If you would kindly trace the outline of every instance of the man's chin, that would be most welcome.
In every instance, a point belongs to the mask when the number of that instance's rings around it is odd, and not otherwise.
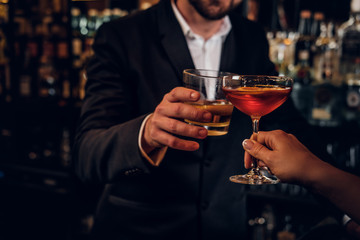
[[[214,12],[215,13],[210,12],[208,13],[203,15],[203,17],[204,17],[209,20],[217,20],[221,19],[226,16],[226,13],[222,13]]]

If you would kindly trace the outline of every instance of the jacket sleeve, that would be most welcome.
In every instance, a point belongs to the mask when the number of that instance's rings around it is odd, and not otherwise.
[[[78,127],[75,138],[73,154],[74,158],[74,167],[77,174],[82,180],[87,181],[105,183],[115,181],[123,177],[144,173],[149,171],[150,166],[142,156],[138,146],[138,136],[140,127],[145,115],[140,115],[136,103],[136,77],[131,76],[131,69],[127,65],[126,49],[123,48],[120,33],[112,22],[108,24],[103,24],[98,31],[93,44],[94,55],[87,66],[87,72],[86,95],[83,103]]]

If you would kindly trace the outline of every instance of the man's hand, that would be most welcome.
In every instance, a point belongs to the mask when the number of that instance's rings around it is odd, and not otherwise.
[[[188,151],[193,151],[199,149],[199,144],[194,141],[185,140],[179,137],[180,136],[189,137],[199,139],[204,139],[208,133],[205,128],[196,126],[190,125],[182,121],[183,119],[187,119],[200,122],[209,121],[212,117],[210,112],[196,108],[183,102],[195,102],[199,100],[200,96],[199,92],[189,89],[181,87],[174,88],[170,93],[165,95],[162,101],[156,108],[152,116],[148,120],[145,125],[145,128],[142,140],[142,148],[148,153],[156,148],[166,146],[176,149]]]

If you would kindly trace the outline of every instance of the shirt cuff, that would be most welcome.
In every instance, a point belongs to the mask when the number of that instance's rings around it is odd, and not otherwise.
[[[344,215],[342,220],[343,226],[345,226],[352,220],[348,215]]]
[[[145,125],[147,121],[152,114],[149,114],[143,121],[140,128],[138,139],[138,144],[141,154],[151,165],[155,166],[159,166],[164,157],[166,153],[168,148],[167,146],[159,148],[154,149],[154,150],[147,154],[142,147],[141,142],[141,141],[143,134]]]

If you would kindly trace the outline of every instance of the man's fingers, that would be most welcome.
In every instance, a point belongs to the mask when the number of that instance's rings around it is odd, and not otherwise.
[[[202,127],[194,126],[180,121],[172,118],[160,117],[159,118],[155,120],[155,125],[156,123],[157,127],[170,133],[179,135],[189,137],[200,139],[204,139],[207,135],[208,133],[206,129]]]
[[[203,122],[210,121],[212,117],[211,113],[207,111],[203,110],[201,110],[193,106],[187,104],[181,103],[171,103],[171,107],[170,104],[162,104],[158,106],[155,110],[156,115],[157,114],[162,115],[172,118],[190,119],[191,120]]]
[[[152,140],[156,141],[159,146],[163,145],[164,146],[168,146],[171,148],[172,148],[185,151],[194,151],[198,149],[199,148],[199,144],[197,142],[193,141],[184,140],[176,137],[168,133],[163,131],[159,131],[155,138]]]
[[[174,88],[172,91],[165,95],[164,99],[165,99],[170,102],[193,102],[199,100],[200,96],[200,93],[194,90],[182,87],[176,87],[178,88]]]

